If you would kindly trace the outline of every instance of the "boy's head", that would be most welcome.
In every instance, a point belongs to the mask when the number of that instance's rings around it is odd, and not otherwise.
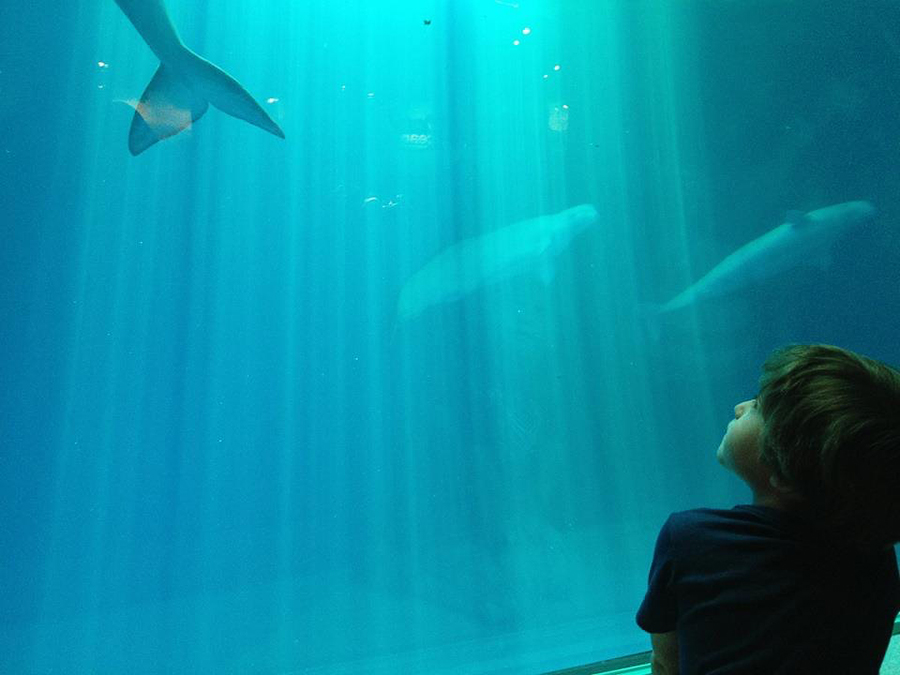
[[[837,347],[825,345],[793,345],[775,351],[764,363],[757,403],[762,425],[759,440],[760,459],[776,483],[787,487],[796,497],[800,509],[816,529],[838,541],[867,546],[883,546],[900,541],[900,373],[885,364]]]

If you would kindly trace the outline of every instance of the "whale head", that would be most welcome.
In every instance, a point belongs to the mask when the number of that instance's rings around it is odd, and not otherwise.
[[[582,204],[563,211],[559,215],[566,220],[569,226],[579,230],[590,225],[599,217],[596,208],[591,204]]]
[[[565,210],[551,217],[554,224],[552,228],[554,232],[553,236],[556,241],[556,248],[559,249],[567,245],[575,237],[594,223],[598,217],[597,209],[592,204],[582,204]]]
[[[850,201],[829,206],[807,213],[805,218],[817,224],[845,228],[865,223],[874,218],[877,212],[874,206],[869,201]]]

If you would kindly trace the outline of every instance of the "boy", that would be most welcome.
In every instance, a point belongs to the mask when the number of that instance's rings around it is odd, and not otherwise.
[[[717,452],[718,461],[749,484],[754,502],[728,510],[698,509],[671,514],[659,534],[650,573],[648,590],[637,614],[637,625],[651,633],[653,673],[692,675],[760,675],[820,673],[877,675],[891,635],[893,621],[900,607],[900,578],[892,544],[900,540],[900,373],[882,363],[830,345],[794,345],[776,351],[764,363],[758,398],[738,404]]]

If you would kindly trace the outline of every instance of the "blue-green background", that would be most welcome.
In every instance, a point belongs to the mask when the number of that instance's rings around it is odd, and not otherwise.
[[[747,488],[716,464],[715,450],[736,402],[754,395],[760,362],[783,342],[826,341],[899,363],[900,3],[889,1],[818,2],[593,0],[171,1],[167,4],[186,44],[238,78],[284,128],[284,142],[213,109],[191,129],[134,159],[126,148],[132,108],[158,65],[113,1],[35,2],[0,5],[0,670],[6,673],[534,673],[650,649],[635,621],[657,530],[671,510],[748,502]],[[583,203],[595,204],[599,222],[564,251],[549,287],[528,273],[395,325],[396,300],[404,281],[444,246],[507,224]],[[808,210],[851,199],[868,199],[880,210],[877,220],[841,240],[827,269],[799,267],[728,298],[667,318],[656,341],[643,330],[640,308],[669,299],[737,247],[778,224],[787,210]]]

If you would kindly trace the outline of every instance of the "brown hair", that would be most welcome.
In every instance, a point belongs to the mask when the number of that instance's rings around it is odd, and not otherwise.
[[[900,540],[900,372],[883,363],[834,346],[814,344],[787,346],[773,352],[763,365],[758,402],[764,423],[760,446],[761,460],[772,469],[774,477],[797,497],[798,510],[819,533],[839,543],[865,547],[885,547]]]

